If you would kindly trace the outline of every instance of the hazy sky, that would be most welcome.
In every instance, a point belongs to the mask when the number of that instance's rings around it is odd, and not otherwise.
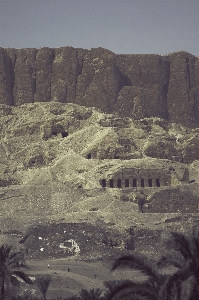
[[[78,48],[84,48],[89,49],[95,47],[103,47],[113,51],[117,54],[127,54],[148,53],[167,54],[174,51],[185,50],[199,57],[199,0],[0,0],[0,46],[14,48],[31,48],[71,46]]]

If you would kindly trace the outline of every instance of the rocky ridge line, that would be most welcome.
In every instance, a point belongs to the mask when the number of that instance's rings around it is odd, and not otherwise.
[[[105,112],[110,113],[117,112],[120,117],[132,117],[136,119],[147,117],[159,117],[193,128],[199,126],[199,59],[189,53],[182,51],[163,56],[154,54],[144,55],[117,55],[105,48],[94,48],[90,50],[65,47],[53,49],[47,47],[39,49],[32,48],[20,49],[0,48],[0,104],[19,106],[26,103],[55,101],[65,103],[75,103],[81,105],[99,108]]]

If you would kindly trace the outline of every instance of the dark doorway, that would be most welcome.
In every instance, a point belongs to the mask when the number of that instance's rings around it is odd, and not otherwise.
[[[90,152],[87,156],[87,159],[91,159],[91,155]]]
[[[101,181],[102,187],[106,187],[106,179],[102,179],[102,183]]]
[[[125,179],[125,187],[129,187],[129,179]]]
[[[150,177],[148,180],[148,186],[151,187],[152,187],[152,179]]]
[[[190,183],[194,183],[196,181],[194,180],[190,180],[189,184]]]
[[[160,187],[160,179],[158,178],[156,178],[156,186],[159,187]]]
[[[144,180],[145,179],[141,178],[141,187],[144,187]]]
[[[64,138],[68,136],[68,132],[62,132],[62,137]]]
[[[114,180],[112,179],[110,179],[110,187],[113,188],[114,186]]]
[[[117,184],[118,188],[121,188],[121,179],[118,179]]]
[[[133,179],[133,187],[137,187],[137,179]]]
[[[56,131],[52,131],[52,135],[57,136],[58,133]]]

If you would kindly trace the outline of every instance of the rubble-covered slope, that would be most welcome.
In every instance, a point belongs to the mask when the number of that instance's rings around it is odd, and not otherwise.
[[[2,239],[18,230],[20,236],[28,234],[29,239],[23,242],[28,248],[32,243],[37,251],[43,247],[38,235],[31,237],[33,225],[37,228],[42,224],[54,224],[65,223],[84,224],[85,231],[95,231],[98,236],[102,225],[103,237],[99,239],[98,251],[98,256],[102,255],[104,247],[132,250],[136,247],[142,249],[140,242],[134,243],[139,235],[134,237],[129,233],[130,227],[135,226],[135,231],[139,229],[157,231],[157,237],[161,231],[165,229],[165,220],[173,215],[178,218],[177,228],[181,227],[182,218],[181,213],[190,214],[190,225],[194,223],[194,219],[191,215],[196,214],[198,210],[198,193],[199,175],[198,152],[191,149],[198,149],[199,133],[198,129],[190,129],[178,124],[168,122],[159,118],[146,118],[137,120],[112,114],[107,114],[95,108],[81,106],[71,103],[48,102],[44,103],[37,102],[22,105],[18,107],[4,105],[0,105],[0,158],[0,219]],[[122,186],[118,187],[118,178],[126,178],[124,174],[136,176],[138,181],[143,175],[151,180],[145,182],[145,186],[125,186],[126,182],[122,181]],[[135,197],[142,188],[146,196],[147,204],[144,208],[145,214],[139,214]],[[67,237],[57,237],[56,243],[57,255],[67,255],[68,251],[58,247],[71,238],[69,231]],[[31,254],[35,257],[48,256],[51,250],[50,245],[45,253]],[[82,235],[80,241],[83,250],[87,235]],[[156,177],[162,178],[160,187],[154,185]],[[111,245],[118,233],[121,237],[117,242],[115,246]],[[73,238],[77,239],[78,225],[75,233]],[[108,242],[104,243],[104,238],[108,233]],[[114,187],[110,186],[110,181],[114,179]],[[102,185],[102,180],[106,181],[106,186]],[[151,240],[149,244],[154,242],[151,232]],[[153,180],[153,186],[149,185]],[[48,234],[50,240],[50,228]],[[92,238],[89,243],[93,243]]]

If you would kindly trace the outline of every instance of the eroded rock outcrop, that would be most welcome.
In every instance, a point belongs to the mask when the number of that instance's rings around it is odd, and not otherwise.
[[[76,49],[72,47],[64,47],[53,49],[45,47],[40,49],[5,49],[1,48],[0,55],[0,72],[1,76],[0,81],[0,103],[5,104],[18,106],[24,103],[56,101],[66,103],[76,103],[80,105],[91,106],[99,108],[108,113],[117,112],[121,117],[125,116],[132,117],[136,119],[148,117],[158,117],[185,125],[191,127],[197,127],[199,124],[199,60],[194,56],[186,52],[177,52],[166,56],[154,55],[117,55],[107,49],[101,48],[94,48],[90,50],[82,49]]]

